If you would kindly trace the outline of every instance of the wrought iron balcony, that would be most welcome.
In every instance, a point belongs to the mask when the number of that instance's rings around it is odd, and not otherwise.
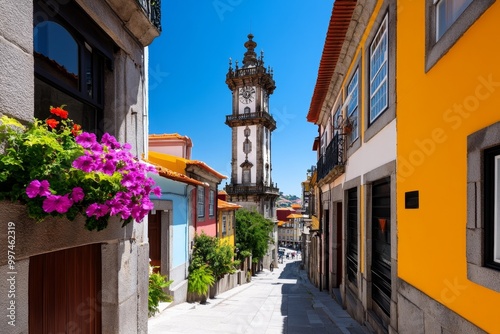
[[[273,186],[268,187],[263,185],[233,185],[229,184],[231,185],[226,185],[225,190],[230,196],[241,195],[245,196],[246,195],[257,195],[261,194],[274,195],[279,196],[279,189]]]
[[[152,24],[157,28],[158,32],[161,32],[162,28],[161,27],[161,0],[137,0],[137,1],[142,8],[144,12],[149,19]]]
[[[141,45],[146,46],[150,44],[154,39],[160,35],[161,31],[161,0],[106,0],[107,3],[120,19],[123,23],[123,26],[128,30],[130,34],[136,38]]]
[[[336,134],[332,140],[327,147],[323,155],[321,155],[317,163],[317,180],[319,181],[328,176],[331,171],[335,170],[339,176],[343,169],[345,163],[344,158],[344,135]]]
[[[276,123],[272,116],[269,113],[260,111],[262,112],[248,113],[233,115],[227,115],[225,124],[231,127],[237,126],[248,125],[262,124],[268,128],[272,131],[276,129]]]

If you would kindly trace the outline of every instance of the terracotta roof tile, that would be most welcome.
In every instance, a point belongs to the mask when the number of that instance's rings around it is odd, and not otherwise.
[[[225,200],[218,199],[217,204],[217,208],[220,210],[235,210],[240,208],[243,207],[237,204],[224,201]]]
[[[317,122],[323,103],[327,95],[330,84],[345,38],[354,10],[357,4],[357,0],[336,0],[333,7],[322,56],[320,62],[316,84],[311,101],[310,107],[307,116],[307,120],[313,123]]]

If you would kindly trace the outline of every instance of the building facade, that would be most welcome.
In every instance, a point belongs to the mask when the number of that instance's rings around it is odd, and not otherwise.
[[[500,7],[496,1],[457,1],[449,0],[416,2],[408,1],[337,1],[334,5],[308,119],[319,127],[320,136],[314,140],[318,153],[314,204],[320,223],[320,230],[308,236],[311,241],[311,258],[309,262],[316,284],[332,293],[340,292],[343,304],[352,316],[378,333],[492,333],[500,331],[494,312],[499,306],[498,205],[498,180],[500,160],[499,114],[495,111],[500,99],[497,89],[500,75],[489,37],[495,35]],[[315,233],[319,239],[318,246],[312,240]]]
[[[397,95],[398,99],[397,164],[398,268],[399,287],[397,299],[399,314],[398,325],[400,332],[498,333],[500,329],[495,312],[500,306],[499,213],[499,202],[500,92],[500,68],[495,54],[499,47],[495,37],[500,31],[498,24],[500,5],[498,1],[428,1],[422,3],[403,2],[398,10],[397,29]]]
[[[71,119],[82,125],[82,129],[100,135],[107,132],[115,136],[119,142],[132,144],[132,153],[139,158],[146,153],[148,124],[147,99],[147,47],[161,31],[159,1],[105,1],[89,0],[67,1],[8,1],[3,2],[0,17],[0,53],[2,57],[0,76],[0,113],[28,123],[35,117],[45,119],[50,107],[65,104]],[[98,232],[85,230],[81,221],[70,222],[57,218],[50,218],[38,223],[28,218],[24,206],[1,202],[0,207],[0,235],[2,240],[7,240],[7,223],[15,224],[16,239],[15,258],[15,301],[15,312],[8,311],[8,290],[12,288],[4,278],[0,283],[2,318],[6,320],[9,315],[16,326],[1,323],[9,333],[68,332],[107,333],[147,333],[148,262],[147,219],[141,224],[132,223],[123,228],[119,222],[111,222],[105,230]],[[0,270],[4,273],[9,272],[6,255],[0,261]],[[6,242],[2,241],[0,247],[3,254],[7,254]]]
[[[322,56],[316,85],[307,117],[308,121],[318,125],[319,137],[315,138],[313,148],[319,152],[314,187],[315,209],[319,223],[319,230],[310,230],[310,261],[312,281],[333,295],[339,292],[344,307],[359,321],[368,325],[377,332],[397,331],[397,276],[398,272],[396,234],[396,120],[395,116],[396,38],[396,1],[335,1]]]

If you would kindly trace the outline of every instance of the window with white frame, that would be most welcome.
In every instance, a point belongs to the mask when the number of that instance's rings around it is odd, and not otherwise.
[[[209,195],[209,216],[214,216],[215,212],[214,207],[215,209],[215,194],[214,190],[210,190]]]
[[[371,123],[388,107],[388,19],[386,15],[370,46],[370,73],[369,90],[370,94],[369,105],[369,122]]]
[[[197,215],[199,218],[205,216],[205,191],[204,187],[199,186],[197,189]]]
[[[320,152],[322,159],[323,163],[324,162],[326,158],[325,156],[327,144],[327,132],[325,128],[324,130],[321,137],[321,143]]]
[[[434,3],[436,15],[435,17],[436,21],[436,41],[440,39],[442,36],[450,27],[465,10],[474,0],[434,0]]]
[[[347,116],[352,127],[350,136],[351,142],[357,139],[359,135],[358,126],[358,121],[359,107],[358,109],[359,101],[359,95],[358,74],[359,72],[357,67],[348,85],[347,108]]]
[[[485,246],[485,264],[489,267],[500,269],[500,146],[497,146],[484,151],[484,183],[485,191],[484,195],[485,201],[485,237],[487,238]]]
[[[442,58],[465,33],[480,17],[486,10],[496,2],[495,0],[425,0],[426,16],[426,53],[425,70],[428,71]]]

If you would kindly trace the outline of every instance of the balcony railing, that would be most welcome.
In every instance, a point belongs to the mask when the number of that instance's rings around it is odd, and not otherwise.
[[[344,166],[344,136],[337,133],[327,147],[324,154],[320,158],[317,163],[317,179],[320,180],[327,176],[329,172],[337,166]]]
[[[227,73],[227,78],[232,78],[239,77],[250,76],[261,73],[263,74],[267,73],[267,71],[265,67],[261,66],[257,66],[255,67],[247,68],[235,69],[234,71],[232,70]]]
[[[161,32],[161,0],[137,0],[138,4],[140,5],[152,24],[157,28],[158,32]]]
[[[276,127],[276,122],[271,115],[266,112],[262,112],[248,113],[233,115],[227,115],[225,123],[230,126],[235,126],[245,124],[253,124],[261,122],[265,124],[270,130],[274,130]]]
[[[229,195],[245,195],[268,194],[275,195],[279,196],[279,189],[273,186],[253,185],[245,186],[247,185],[226,185],[225,190]]]

